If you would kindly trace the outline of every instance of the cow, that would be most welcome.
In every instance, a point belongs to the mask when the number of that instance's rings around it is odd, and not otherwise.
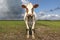
[[[34,30],[35,26],[34,28],[36,19],[37,16],[35,12],[34,13],[34,8],[36,8],[40,5],[36,4],[34,5],[31,3],[27,3],[29,4],[22,5],[22,8],[26,9],[25,10],[24,20],[26,24],[27,28],[27,38],[29,38],[29,33],[31,30],[32,38],[35,39],[34,32]]]

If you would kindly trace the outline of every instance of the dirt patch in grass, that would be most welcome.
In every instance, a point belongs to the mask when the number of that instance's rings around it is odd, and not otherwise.
[[[33,40],[60,40],[60,32],[54,31],[53,32],[51,28],[48,28],[44,26],[40,26],[40,27],[35,29],[35,39]],[[26,38],[26,31],[24,29],[23,31],[13,32],[4,33],[0,33],[0,40],[28,40],[32,40],[31,36],[29,39]]]
[[[60,40],[60,32],[56,31],[53,31],[56,29],[52,29],[44,26],[40,26],[42,27],[36,29],[36,38],[39,40]]]

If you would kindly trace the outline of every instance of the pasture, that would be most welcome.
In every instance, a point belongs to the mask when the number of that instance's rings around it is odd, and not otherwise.
[[[4,20],[0,21],[0,40],[27,40],[29,39],[26,39],[26,26],[24,22],[25,21],[18,21],[20,20],[15,21],[11,20],[13,21],[7,21]],[[51,21],[39,20],[40,21],[36,21],[35,30],[35,36],[36,38],[34,40],[60,40],[60,21]],[[31,37],[29,40],[32,40]]]

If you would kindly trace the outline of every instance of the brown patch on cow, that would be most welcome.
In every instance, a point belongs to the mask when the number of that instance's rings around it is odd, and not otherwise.
[[[22,8],[26,8],[26,12],[28,13],[28,8],[24,5],[22,5]]]
[[[36,4],[32,7],[35,8],[36,8],[40,5]]]
[[[35,8],[32,8],[32,15],[33,13],[33,9]]]
[[[22,8],[26,8],[26,6],[24,5],[22,5]]]
[[[28,8],[26,8],[26,11],[28,15]]]

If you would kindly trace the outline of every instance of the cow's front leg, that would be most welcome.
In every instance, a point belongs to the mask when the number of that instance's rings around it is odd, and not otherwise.
[[[27,19],[25,22],[27,27],[28,30],[29,28]]]
[[[33,21],[32,25],[32,29],[34,29],[35,23],[35,16],[33,16],[33,20],[31,21]]]
[[[27,28],[27,38],[29,38],[29,30],[28,21],[26,19],[25,21]]]
[[[29,38],[29,29],[27,29],[27,38]]]
[[[33,18],[33,22],[32,29],[32,38],[35,39],[34,32],[35,28],[34,30],[35,22],[35,18]]]
[[[32,38],[35,39],[34,33],[35,29],[34,28],[35,22],[33,22],[32,31]]]
[[[34,29],[35,24],[35,20],[34,22],[33,20],[32,29]]]

